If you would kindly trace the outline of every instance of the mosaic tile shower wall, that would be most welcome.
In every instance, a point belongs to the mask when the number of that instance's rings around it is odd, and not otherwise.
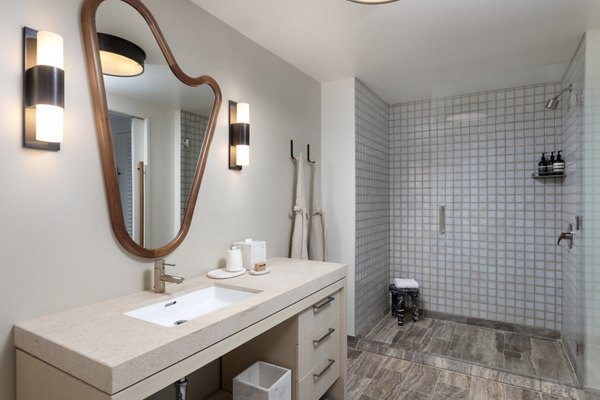
[[[389,298],[388,289],[390,273],[389,257],[390,253],[390,204],[389,181],[390,177],[389,162],[389,106],[362,82],[357,79],[355,87],[356,159],[356,251],[355,255],[356,281],[356,332],[358,336],[366,335],[376,324],[389,307]]]
[[[560,248],[556,246],[556,236],[562,226],[561,217],[562,185],[553,180],[535,180],[531,178],[542,152],[560,150],[562,122],[560,109],[554,112],[545,111],[544,102],[561,88],[559,83],[543,84],[393,105],[390,114],[391,226],[391,278],[414,278],[421,283],[423,308],[433,311],[561,330],[562,277]],[[438,207],[442,205],[446,206],[446,233],[441,236],[438,231]],[[452,116],[464,121],[450,121]],[[474,114],[486,114],[480,119]]]
[[[199,153],[203,143],[206,130],[208,123],[208,117],[203,116],[187,111],[181,110],[181,203],[181,218],[183,218],[188,198],[191,188],[198,160]]]

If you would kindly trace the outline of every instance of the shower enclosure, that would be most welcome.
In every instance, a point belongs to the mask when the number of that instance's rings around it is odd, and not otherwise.
[[[560,329],[560,306],[557,295],[560,286],[559,255],[555,234],[560,228],[560,210],[561,182],[557,180],[536,181],[532,179],[540,153],[560,150],[561,112],[544,110],[544,100],[559,91],[560,83],[549,83],[442,98],[392,106],[393,112],[391,144],[393,162],[391,187],[392,193],[392,276],[416,278],[422,285],[423,304],[429,311],[532,326],[554,330]],[[439,212],[441,206],[445,207],[445,231],[439,229]]]
[[[586,33],[560,81],[519,85],[498,90],[464,91],[464,95],[445,96],[443,88],[433,88],[430,100],[388,105],[357,78],[354,83],[355,99],[356,224],[354,326],[357,338],[364,338],[377,324],[380,338],[387,334],[394,351],[407,355],[408,349],[400,347],[402,332],[391,330],[385,334],[377,323],[389,305],[387,286],[395,278],[413,278],[420,282],[423,309],[435,319],[490,328],[489,346],[496,347],[500,358],[483,362],[489,366],[574,387],[600,390],[600,234],[600,122],[600,31]],[[537,178],[539,157],[560,151],[566,160],[565,175]],[[540,359],[552,366],[554,361],[543,357],[555,357],[558,372],[540,373]],[[572,226],[573,245],[557,239]],[[516,357],[533,357],[530,364],[514,362]],[[389,259],[384,255],[389,243]],[[424,332],[420,342],[428,340]],[[442,222],[440,210],[446,212]]]

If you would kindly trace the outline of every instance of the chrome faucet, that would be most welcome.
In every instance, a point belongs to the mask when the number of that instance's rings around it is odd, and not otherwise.
[[[572,224],[569,224],[568,228],[569,229],[565,232],[560,233],[557,243],[557,245],[560,245],[560,243],[564,238],[564,240],[568,240],[568,248],[571,249],[573,245],[573,228]]]
[[[154,284],[153,288],[155,293],[165,293],[165,282],[169,282],[173,283],[180,284],[184,281],[183,277],[168,275],[165,272],[165,266],[175,266],[175,264],[171,264],[165,263],[165,259],[155,259],[154,262]]]

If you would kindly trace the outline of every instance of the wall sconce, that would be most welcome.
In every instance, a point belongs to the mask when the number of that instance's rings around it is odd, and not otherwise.
[[[250,126],[249,123],[249,103],[237,103],[233,101],[229,101],[229,170],[241,170],[243,166],[249,165]]]
[[[63,56],[63,38],[55,33],[44,31],[38,31],[25,27],[23,31],[23,83],[24,87],[23,108],[23,146],[30,148],[58,151],[63,138],[64,83]]]

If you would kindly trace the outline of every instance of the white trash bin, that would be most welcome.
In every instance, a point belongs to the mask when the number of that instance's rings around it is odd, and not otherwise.
[[[291,400],[291,371],[288,369],[260,361],[258,361],[236,376],[233,380],[233,400]]]

